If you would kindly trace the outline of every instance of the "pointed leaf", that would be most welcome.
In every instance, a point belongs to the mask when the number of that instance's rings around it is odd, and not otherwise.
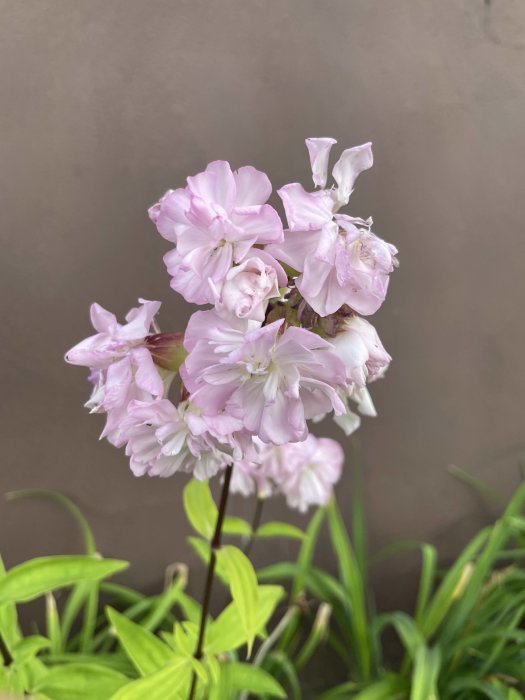
[[[226,569],[232,598],[236,602],[242,626],[247,638],[248,653],[250,653],[256,632],[257,624],[258,591],[256,574],[248,558],[238,548],[228,545],[217,551],[217,558]]]
[[[265,523],[258,528],[255,535],[260,538],[272,538],[276,537],[289,538],[301,540],[305,539],[305,533],[297,527],[284,522],[274,522],[269,522]]]
[[[214,501],[207,481],[202,482],[192,479],[185,488],[183,494],[183,501],[186,514],[191,524],[196,531],[207,540],[211,540],[214,532],[217,520],[217,508]]]
[[[153,674],[127,684],[112,696],[112,700],[181,700],[181,691],[189,685],[192,672],[192,660],[185,657],[175,657],[168,665]]]
[[[12,568],[0,581],[0,605],[11,602],[25,602],[38,597],[54,589],[72,585],[81,580],[99,580],[112,575],[128,567],[128,563],[124,561],[105,559],[99,559],[88,556],[78,556],[63,555],[57,556],[35,558]]]
[[[77,664],[73,663],[52,668],[31,691],[35,694],[41,693],[52,700],[94,700],[109,700],[118,689],[124,686],[129,681],[124,675],[105,666],[93,664]]]
[[[152,633],[141,627],[113,609],[108,607],[106,613],[117,634],[119,640],[126,654],[142,676],[146,676],[157,671],[175,657],[173,651],[163,642]]]

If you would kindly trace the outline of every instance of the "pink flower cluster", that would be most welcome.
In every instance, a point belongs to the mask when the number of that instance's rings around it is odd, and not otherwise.
[[[116,446],[124,446],[134,475],[169,476],[177,471],[190,472],[198,479],[207,479],[234,463],[232,488],[240,493],[284,494],[289,505],[300,510],[326,502],[341,471],[343,452],[335,441],[311,436],[307,422],[331,414],[348,435],[358,426],[360,418],[350,409],[351,401],[362,415],[376,415],[366,385],[383,375],[391,360],[372,325],[358,314],[372,315],[384,301],[397,250],[371,232],[371,222],[339,212],[348,202],[358,174],[372,165],[371,144],[345,150],[331,171],[336,185],[326,190],[329,155],[334,139],[307,139],[316,192],[307,192],[296,182],[279,189],[289,227],[285,231],[277,211],[267,203],[273,189],[266,175],[247,165],[234,172],[225,161],[214,161],[201,173],[187,179],[186,187],[169,191],[148,211],[160,234],[175,246],[164,257],[173,288],[189,302],[212,306],[194,313],[184,334],[160,332],[155,319],[161,302],[143,301],[126,315],[126,324],[119,324],[115,316],[95,303],[90,312],[96,334],[79,343],[65,355],[70,363],[89,367],[93,392],[86,405],[93,411],[107,414],[103,436]],[[182,382],[178,401],[173,396],[172,381],[178,373]]]

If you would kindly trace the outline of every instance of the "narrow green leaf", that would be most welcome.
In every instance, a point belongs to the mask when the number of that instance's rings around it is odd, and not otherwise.
[[[34,498],[48,500],[58,503],[63,508],[71,515],[77,524],[82,534],[86,554],[96,554],[96,545],[94,536],[87,520],[78,506],[70,499],[59,492],[50,490],[26,489],[28,490],[20,490],[11,492],[6,495],[7,500],[17,500],[30,499]]]
[[[151,606],[148,614],[142,622],[142,626],[149,631],[155,631],[165,620],[173,606],[177,603],[184,609],[184,596],[183,592],[187,582],[186,577],[180,576],[168,586]]]
[[[256,532],[255,536],[259,538],[289,538],[301,540],[305,540],[305,533],[297,527],[287,523],[275,521],[277,522],[268,522],[260,525]]]
[[[17,610],[14,602],[7,602],[9,603],[0,604],[0,632],[9,649],[11,647],[21,639],[21,636],[18,624]],[[0,584],[5,579],[6,573],[2,558],[0,557]]]
[[[259,667],[244,663],[233,662],[228,664],[224,664],[221,669],[221,684],[232,693],[243,691],[259,697],[263,695],[280,698],[286,698],[287,696],[281,685],[268,673]],[[218,697],[229,698],[233,696],[231,695],[222,695]]]
[[[268,656],[266,660],[268,667],[266,670],[275,678],[274,668],[278,670],[284,677],[287,686],[291,692],[291,696],[287,695],[291,700],[301,700],[302,696],[299,678],[295,667],[287,654],[279,650],[273,650]]]
[[[30,635],[18,641],[12,648],[12,656],[17,664],[21,665],[33,658],[41,651],[50,647],[50,640],[40,635]]]
[[[192,657],[196,647],[198,635],[198,627],[189,623],[178,623],[176,622],[174,626],[173,635],[176,650],[181,656]]]
[[[105,666],[92,664],[76,664],[72,663],[62,666],[58,666],[51,669],[31,691],[35,694],[41,693],[52,700],[91,700],[108,700],[129,681],[124,675]]]
[[[304,539],[298,556],[297,565],[298,565],[297,574],[293,582],[291,593],[291,601],[295,602],[305,586],[305,580],[311,565],[320,529],[324,519],[326,509],[320,508],[313,515],[307,528],[306,535]]]
[[[241,550],[231,545],[227,545],[217,551],[217,558],[226,569],[228,577],[231,595],[237,606],[243,628],[247,638],[248,656],[251,652],[251,648],[257,631],[258,590],[256,574],[251,563]]]
[[[130,620],[109,606],[106,610],[108,618],[115,629],[118,639],[127,655],[142,676],[146,676],[157,671],[168,663],[174,655],[171,649],[153,634]]]
[[[366,563],[367,559],[366,536],[366,531],[363,499],[362,476],[362,465],[361,452],[359,442],[359,438],[354,435],[351,440],[352,452],[352,474],[353,478],[352,499],[352,537],[354,545],[356,561],[360,570],[361,577],[365,582],[367,573]]]
[[[57,556],[35,558],[12,568],[0,581],[0,605],[12,602],[25,602],[38,597],[54,589],[72,585],[82,580],[98,580],[112,575],[128,567],[128,563],[124,561],[94,558],[90,556],[81,556],[61,555]]]
[[[338,560],[338,565],[342,582],[346,589],[351,607],[351,623],[354,638],[353,643],[358,660],[361,674],[364,680],[369,680],[371,665],[371,641],[369,635],[369,630],[366,591],[359,567],[341,516],[334,499],[329,504],[327,509],[329,529],[333,546],[334,552]]]
[[[208,625],[206,636],[205,650],[207,654],[214,655],[234,650],[246,644],[248,639],[242,623],[237,603],[234,601],[226,607],[215,621]],[[284,595],[284,589],[280,586],[265,585],[258,588],[258,601],[256,613],[255,634],[261,634],[272,615],[278,603]]]
[[[57,608],[55,599],[52,593],[48,592],[46,595],[46,625],[47,635],[50,641],[52,655],[62,651],[62,636]]]
[[[209,541],[213,537],[217,519],[217,509],[210,490],[208,482],[204,481],[202,482],[192,479],[186,486],[183,493],[183,501],[186,514],[193,528],[203,537]]]
[[[392,613],[388,613],[375,618],[374,631],[379,634],[385,626],[390,625],[395,629],[406,650],[412,659],[414,659],[420,648],[425,646],[424,638],[413,620],[405,613],[399,611]]]
[[[469,543],[448,571],[429,604],[426,613],[422,619],[420,625],[421,631],[427,640],[442,623],[455,600],[461,592],[461,588],[472,565],[472,561],[486,541],[492,528],[485,528],[478,533]]]
[[[246,537],[252,536],[252,528],[249,522],[242,518],[234,516],[226,516],[224,519],[222,533],[228,535],[236,535]]]
[[[437,550],[431,545],[423,543],[421,547],[422,563],[419,590],[416,604],[415,615],[415,622],[420,625],[427,608],[431,595],[435,580],[437,564]]]
[[[327,602],[322,602],[319,607],[310,633],[304,642],[295,660],[295,668],[300,669],[306,665],[320,644],[326,640],[328,633],[331,611],[331,607]]]
[[[437,681],[441,663],[441,656],[438,648],[431,649],[421,646],[416,652],[412,677],[412,684],[410,696],[410,700],[438,700]]]
[[[99,597],[98,592],[98,584],[90,582],[84,585],[89,586],[87,594],[83,620],[80,636],[80,653],[86,653],[92,650],[93,639],[95,631],[97,618]]]
[[[112,696],[112,700],[181,700],[181,691],[187,687],[191,679],[192,669],[192,661],[185,657],[173,657],[172,661],[166,666],[153,674],[127,684]]]
[[[63,643],[66,648],[73,624],[76,618],[80,612],[92,587],[92,583],[84,581],[78,584],[70,591],[61,616],[61,623]]]
[[[363,690],[354,695],[342,694],[334,694],[337,688],[320,696],[318,700],[346,700],[349,696],[354,700],[398,700],[406,698],[407,683],[403,678],[396,676],[390,676],[368,686]],[[341,687],[344,693],[353,684],[343,684]],[[428,698],[425,700],[432,700]]]

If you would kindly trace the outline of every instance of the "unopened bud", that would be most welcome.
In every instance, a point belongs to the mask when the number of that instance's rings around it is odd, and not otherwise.
[[[177,372],[186,357],[187,353],[183,345],[184,333],[158,333],[146,337],[145,342],[146,346],[150,352],[156,365],[171,372]]]

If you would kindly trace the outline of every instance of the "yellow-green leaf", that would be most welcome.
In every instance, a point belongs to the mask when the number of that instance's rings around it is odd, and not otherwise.
[[[191,524],[196,531],[207,540],[211,540],[215,529],[217,518],[217,509],[209,487],[208,482],[202,482],[192,479],[185,488],[183,494],[183,501],[186,514]]]
[[[173,659],[174,653],[168,646],[152,633],[133,622],[115,610],[108,607],[106,611],[109,619],[115,630],[119,640],[126,654],[142,676],[146,676],[159,670]]]
[[[108,577],[126,568],[129,564],[124,561],[105,559],[100,559],[89,556],[80,556],[62,555],[56,556],[35,558],[10,569],[0,581],[0,605],[13,602],[25,602],[38,597],[54,589],[72,585],[83,580],[89,580],[93,581]]]
[[[218,560],[226,570],[232,597],[237,606],[242,626],[247,637],[248,654],[250,654],[257,629],[258,590],[256,574],[251,563],[241,550],[228,544],[216,552]]]

